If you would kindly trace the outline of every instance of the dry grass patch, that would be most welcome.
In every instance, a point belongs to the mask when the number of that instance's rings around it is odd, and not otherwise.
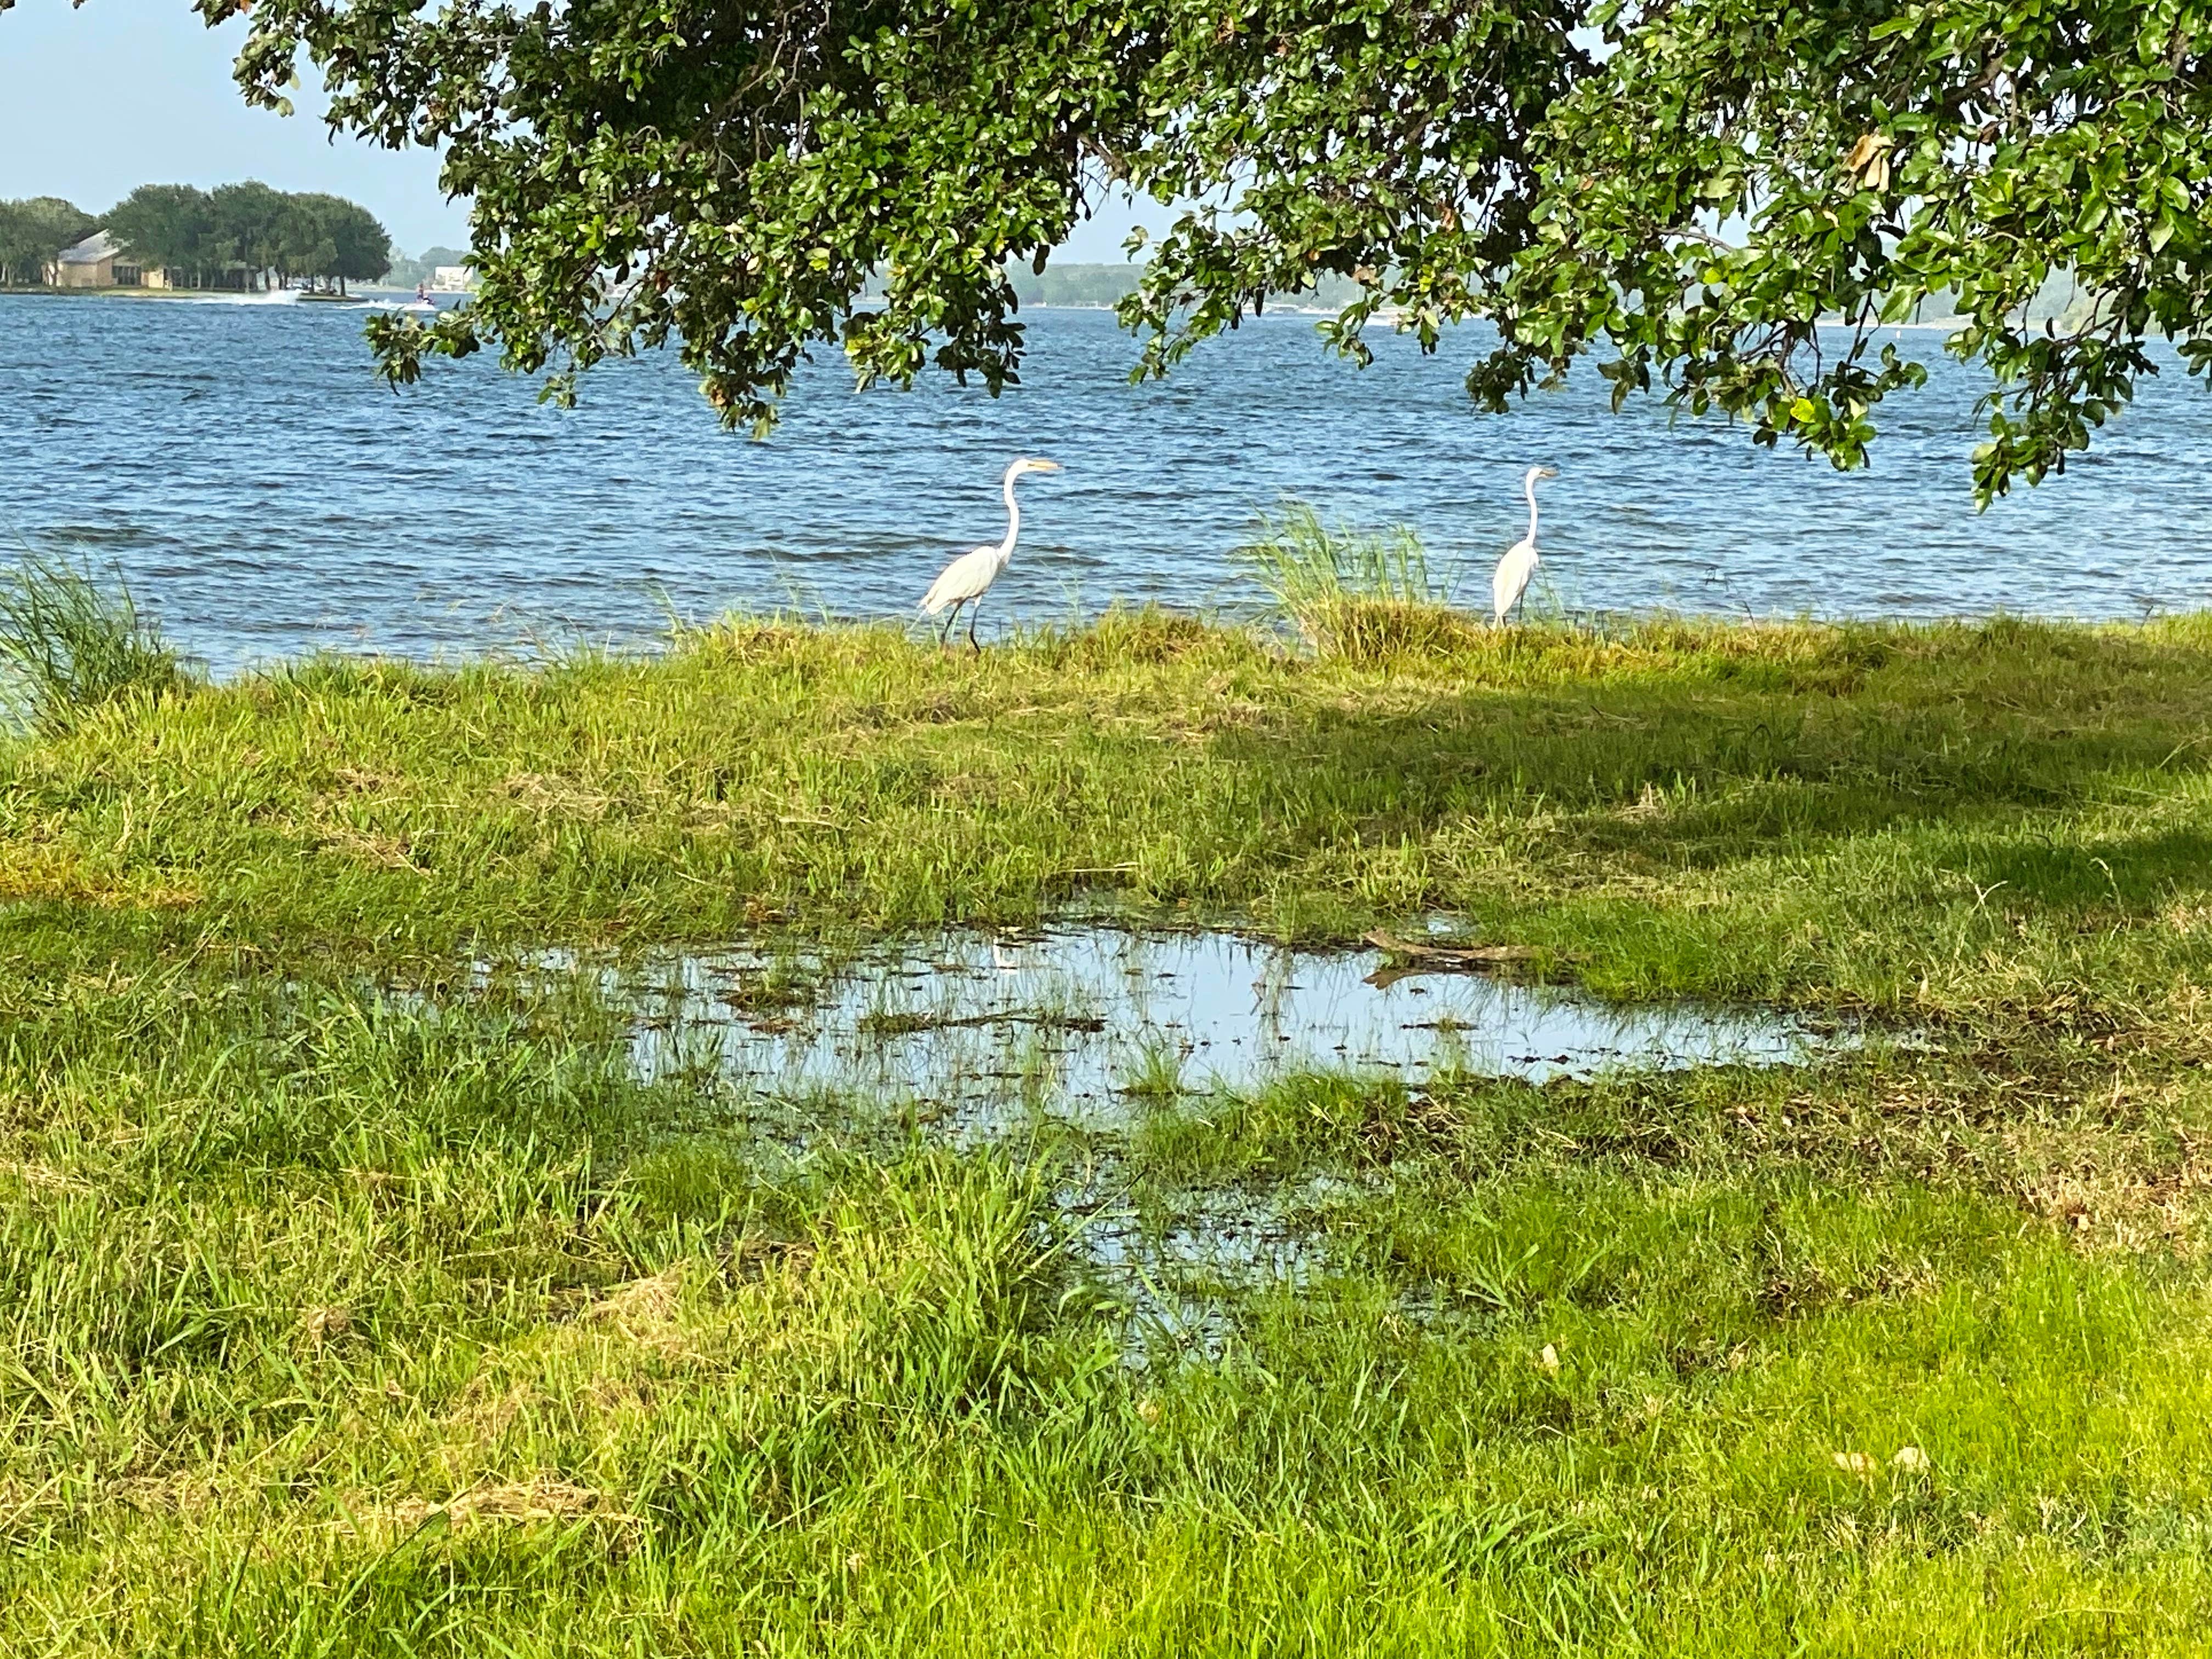
[[[484,1480],[439,1502],[416,1498],[382,1502],[358,1493],[343,1505],[349,1526],[374,1538],[413,1533],[434,1518],[443,1518],[457,1531],[485,1525],[514,1526],[589,1522],[601,1527],[635,1532],[645,1524],[641,1517],[627,1513],[606,1494],[543,1472],[520,1480]]]

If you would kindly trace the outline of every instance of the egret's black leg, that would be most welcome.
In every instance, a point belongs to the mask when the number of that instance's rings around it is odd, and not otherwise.
[[[968,635],[972,649],[980,657],[980,645],[975,635],[975,622],[977,614],[980,609],[980,599],[971,606],[969,611],[969,625]]]
[[[945,623],[940,631],[940,650],[945,648],[949,644],[950,631],[957,620],[961,606],[956,602],[948,611]]]

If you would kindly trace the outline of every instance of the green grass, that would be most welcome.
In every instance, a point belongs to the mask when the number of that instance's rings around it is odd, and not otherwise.
[[[1341,934],[1435,906],[1464,911],[1485,936],[1535,947],[1608,994],[1703,994],[1863,1006],[1900,1016],[2130,1024],[2167,1019],[2207,962],[2207,727],[2212,629],[2197,617],[2102,631],[2017,623],[1911,629],[1649,624],[1605,636],[1539,629],[1475,633],[1462,650],[1361,665],[1300,659],[1248,634],[1135,615],[956,664],[890,631],[736,624],[696,636],[665,660],[439,670],[330,661],[160,701],[95,708],[48,740],[0,750],[0,885],[18,932],[102,956],[118,947],[444,958],[468,942],[709,939],[765,921],[814,930],[965,919],[1019,921],[1071,902],[1250,917],[1285,934]]]
[[[1455,582],[1432,575],[1425,546],[1413,529],[1401,525],[1378,532],[1327,524],[1309,504],[1288,501],[1274,514],[1262,515],[1255,540],[1234,550],[1235,562],[1267,592],[1277,612],[1317,654],[1372,663],[1413,653],[1449,652],[1463,646],[1478,623],[1450,608]]]
[[[337,662],[93,707],[0,752],[0,1653],[2194,1654],[2212,1612],[2212,1285],[2204,1271],[2212,1087],[2205,1082],[2212,626],[1834,628],[1651,623],[1601,636],[1536,627],[1350,658],[1285,652],[1257,635],[1146,615],[957,659],[880,632],[730,624],[656,659],[436,671]],[[1127,1077],[1127,1128],[1027,1128],[963,1150],[859,1098],[769,1112],[699,1065],[641,1084],[629,1072],[624,1017],[577,982],[465,986],[467,952],[712,939],[752,926],[832,941],[908,921],[1027,919],[1066,903],[1330,936],[1443,906],[1609,993],[1766,997],[1867,1015],[1876,1040],[1808,1070],[1720,1069],[1533,1086],[1452,1075],[1425,1087],[1321,1075],[1224,1095],[1158,1055]],[[1250,1215],[1296,1244],[1295,1285],[1177,1255],[1181,1226]],[[1096,1236],[1126,1212],[1142,1272],[1097,1267]],[[747,992],[779,1012],[796,986],[769,975]]]
[[[105,586],[86,568],[33,551],[25,551],[11,571],[0,572],[0,706],[36,728],[52,732],[70,725],[89,710],[130,699],[155,699],[183,684],[183,667],[153,620],[142,615],[120,578]]]

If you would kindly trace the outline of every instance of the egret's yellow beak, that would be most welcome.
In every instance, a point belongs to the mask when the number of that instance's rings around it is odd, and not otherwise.
[[[1559,470],[1550,466],[1544,466],[1540,469],[1540,476],[1546,478],[1555,478],[1560,476]]]
[[[1048,459],[1031,459],[1029,463],[1031,469],[1045,471],[1055,471],[1062,470],[1061,464]]]

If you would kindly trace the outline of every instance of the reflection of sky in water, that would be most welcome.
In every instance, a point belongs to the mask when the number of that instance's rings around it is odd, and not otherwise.
[[[917,1122],[956,1143],[988,1142],[1032,1123],[1036,1110],[1092,1130],[1127,1127],[1128,1085],[1248,1090],[1287,1073],[1327,1069],[1422,1079],[1440,1066],[1539,1081],[1620,1069],[1804,1061],[1832,1040],[1755,1008],[1609,1005],[1569,988],[1515,984],[1469,974],[1382,975],[1377,952],[1300,951],[1223,933],[1152,933],[1072,927],[1020,936],[966,929],[907,938],[858,956],[745,945],[708,952],[659,951],[618,963],[549,950],[520,964],[524,987],[577,976],[630,1011],[630,1055],[639,1075],[726,1078],[765,1109],[769,1134],[796,1147],[853,1124],[840,1108],[915,1107]],[[1234,1328],[1237,1296],[1265,1285],[1301,1291],[1328,1269],[1313,1217],[1362,1190],[1342,1175],[1155,1195],[1155,1212],[1133,1208],[1113,1153],[1080,1164],[1059,1194],[1077,1254],[1125,1305],[1130,1363],[1218,1352]]]
[[[1139,934],[1109,929],[1066,929],[1016,939],[968,930],[907,943],[818,977],[819,965],[750,949],[652,956],[623,968],[599,969],[603,984],[635,1010],[633,1054],[645,1076],[706,1064],[767,1094],[835,1091],[945,1105],[1027,1101],[1081,1118],[1112,1115],[1112,1103],[1133,1081],[1176,1079],[1187,1089],[1255,1086],[1285,1072],[1324,1069],[1392,1073],[1416,1081],[1439,1066],[1535,1081],[1608,1069],[1802,1060],[1817,1040],[1793,1024],[1756,1011],[1662,1006],[1611,1006],[1565,988],[1514,984],[1472,975],[1418,975],[1375,985],[1376,953],[1302,951],[1225,933]],[[761,994],[770,975],[814,979],[810,1000],[780,1008]],[[574,958],[555,953],[538,959],[538,969],[574,969]]]

